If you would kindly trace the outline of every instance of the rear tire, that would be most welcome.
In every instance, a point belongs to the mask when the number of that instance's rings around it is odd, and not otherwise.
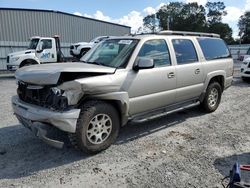
[[[69,134],[69,138],[73,146],[78,149],[85,152],[90,154],[94,154],[104,150],[108,148],[111,144],[115,142],[119,132],[120,124],[119,116],[117,110],[110,104],[104,102],[98,101],[89,101],[82,106],[81,112],[78,119],[76,127],[76,133],[72,134]]]
[[[201,104],[201,105],[206,112],[211,113],[209,112],[214,112],[218,107],[220,103],[221,99],[222,91],[221,85],[217,82],[211,82],[207,88],[207,89],[204,100],[203,101]]]

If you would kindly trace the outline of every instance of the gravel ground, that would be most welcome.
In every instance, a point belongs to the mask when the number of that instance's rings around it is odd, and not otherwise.
[[[131,124],[121,129],[120,135],[116,143],[107,150],[94,156],[88,156],[71,148],[61,150],[52,148],[33,136],[30,132],[20,125],[12,113],[10,101],[11,96],[15,94],[16,87],[14,78],[0,78],[0,151],[0,187],[223,187],[220,183],[222,178],[227,175],[235,161],[245,164],[250,164],[250,95],[250,85],[236,78],[233,86],[224,92],[220,106],[214,113],[208,114],[203,113],[197,108],[174,114],[156,120],[141,124]],[[243,174],[245,181],[250,180],[250,174]]]

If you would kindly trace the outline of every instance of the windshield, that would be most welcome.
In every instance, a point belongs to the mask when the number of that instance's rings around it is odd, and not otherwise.
[[[132,39],[109,39],[100,43],[95,47],[90,50],[86,55],[82,57],[81,61],[83,61],[86,63],[90,63],[95,64],[112,67],[118,68],[119,67],[125,67],[130,56],[138,42],[138,40]]]
[[[36,49],[38,43],[40,39],[32,39],[30,42],[29,47],[28,45],[28,49]]]

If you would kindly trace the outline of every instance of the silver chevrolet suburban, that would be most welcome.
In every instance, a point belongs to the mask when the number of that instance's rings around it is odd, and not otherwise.
[[[120,127],[126,125],[128,121],[143,122],[178,111],[201,105],[206,112],[213,112],[218,108],[223,91],[231,85],[233,77],[233,61],[225,43],[217,34],[173,31],[163,31],[157,34],[114,37],[101,42],[93,48],[77,63],[62,63],[42,65],[34,65],[19,69],[15,74],[18,86],[17,95],[12,98],[12,104],[14,112],[20,123],[34,132],[39,138],[56,147],[62,147],[64,142],[50,138],[48,133],[50,129],[58,129],[67,133],[72,144],[79,149],[88,153],[97,153],[109,147],[117,138]]]

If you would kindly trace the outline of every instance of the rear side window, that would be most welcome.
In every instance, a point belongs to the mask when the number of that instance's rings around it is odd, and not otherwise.
[[[191,40],[185,39],[173,39],[172,41],[175,52],[176,57],[177,61],[177,64],[186,64],[196,62],[198,61],[197,54],[194,46]]]
[[[197,38],[198,41],[205,57],[207,61],[208,60],[211,60],[225,58],[231,57],[230,53],[225,43],[222,39],[214,38]]]

